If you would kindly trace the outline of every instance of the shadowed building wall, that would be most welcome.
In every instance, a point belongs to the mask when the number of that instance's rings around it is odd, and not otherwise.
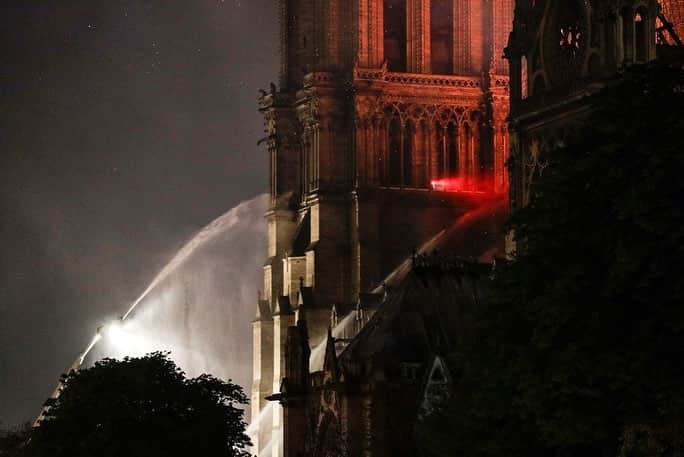
[[[510,64],[511,112],[510,116],[511,168],[510,196],[513,210],[526,205],[529,201],[534,182],[547,166],[547,153],[571,137],[591,106],[591,95],[599,90],[623,68],[648,62],[660,57],[667,58],[675,49],[676,40],[670,35],[657,33],[663,21],[658,17],[661,6],[667,20],[674,23],[676,29],[682,30],[684,15],[684,2],[677,0],[658,2],[654,0],[543,0],[517,0],[513,31],[506,51]],[[513,251],[517,248],[511,237],[506,250]]]

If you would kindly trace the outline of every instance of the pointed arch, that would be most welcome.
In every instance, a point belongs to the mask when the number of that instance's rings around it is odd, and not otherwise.
[[[445,176],[455,177],[459,174],[458,139],[458,129],[455,122],[451,122],[447,125],[446,132],[446,146],[445,150],[446,154]]]
[[[387,141],[388,146],[387,155],[387,175],[386,184],[393,186],[397,186],[401,185],[402,159],[402,131],[400,118],[394,116],[389,120],[388,127],[388,136]]]
[[[636,10],[634,17],[635,53],[635,61],[641,63],[648,61],[648,52],[651,39],[649,31],[649,16],[648,11],[643,5]]]
[[[461,165],[461,175],[466,181],[471,177],[473,165],[473,151],[474,133],[470,121],[466,121],[462,123],[461,130],[459,156],[459,162]]]
[[[521,99],[526,99],[529,95],[529,80],[528,82],[529,77],[528,60],[526,55],[523,55],[521,58],[520,76],[521,86]]]
[[[414,165],[415,133],[416,131],[414,121],[408,120],[405,124],[402,136],[402,153],[401,186],[412,187],[415,185],[414,180]]]
[[[436,174],[434,178],[440,179],[445,177],[445,165],[446,161],[445,159],[446,155],[445,151],[446,139],[446,128],[438,121],[434,121],[435,137],[436,135],[435,144],[435,149],[434,153]]]
[[[630,7],[625,7],[621,10],[620,19],[621,17],[622,39],[622,60],[623,64],[628,64],[634,62],[634,50],[635,14]]]
[[[415,182],[415,186],[421,188],[427,188],[430,180],[431,143],[431,138],[429,124],[427,119],[423,118],[417,121],[416,138],[416,149],[414,152],[414,156]]]

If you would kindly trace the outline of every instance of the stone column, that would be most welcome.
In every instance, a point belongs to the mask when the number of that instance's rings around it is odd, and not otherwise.
[[[279,392],[281,382],[285,374],[285,359],[286,349],[287,329],[295,323],[295,314],[288,310],[281,313],[278,308],[273,317],[273,383],[272,392]],[[281,405],[276,403],[273,408],[272,425],[272,431],[271,438],[274,444],[272,457],[283,457],[284,442],[283,409]]]
[[[311,164],[312,170],[311,169],[312,190],[316,190],[319,186],[320,162],[320,124],[317,123],[312,126],[313,133],[312,134],[313,138],[312,155],[313,159]]]
[[[494,188],[495,192],[503,192],[506,188],[506,173],[505,166],[508,154],[507,153],[508,141],[505,120],[500,122],[500,121],[495,122],[494,131]]]
[[[368,163],[369,167],[369,182],[376,185],[378,181],[378,174],[377,174],[379,155],[379,143],[377,119],[370,119],[369,128],[369,159]]]
[[[424,122],[424,139],[425,137],[424,145],[425,149],[424,154],[425,159],[424,180],[427,188],[431,188],[432,165],[433,161],[432,156],[433,152],[432,123],[429,119]]]
[[[286,91],[289,87],[289,70],[288,66],[289,54],[288,50],[289,36],[288,30],[290,25],[289,22],[288,0],[278,0],[278,12],[280,47],[279,81],[281,90]]]
[[[453,14],[454,21],[453,36],[453,49],[454,55],[453,59],[454,65],[454,73],[463,75],[472,73],[470,62],[470,4],[471,0],[453,0],[454,13]]]
[[[358,0],[358,65],[362,68],[380,68],[384,60],[384,41],[383,0]]]
[[[622,24],[621,37],[620,35],[622,46],[622,57],[623,55],[622,64],[628,64],[634,62],[635,44],[635,40],[634,13],[631,8],[621,11]]]
[[[407,0],[407,71],[413,73],[430,73],[430,0]]]
[[[304,127],[301,150],[301,163],[300,168],[302,171],[301,181],[302,195],[306,195],[310,189],[310,182],[311,178],[310,174],[311,162],[312,159],[311,154],[311,132],[310,127]]]
[[[381,138],[382,151],[381,156],[382,163],[381,164],[381,181],[388,186],[389,182],[389,120],[385,119],[382,123],[380,132]]]
[[[618,38],[619,30],[617,13],[613,8],[605,10],[601,17],[601,35],[602,40],[601,45],[603,62],[603,66],[606,71],[612,71],[619,65]]]
[[[457,143],[459,166],[459,174],[464,180],[468,179],[469,159],[470,139],[471,135],[467,134],[469,126],[463,121],[457,126],[458,136]]]
[[[416,172],[415,177],[416,187],[426,188],[430,183],[429,174],[430,176],[430,153],[427,122],[421,120],[416,131],[416,142],[418,145],[415,156],[420,166],[416,167]]]
[[[267,406],[268,402],[265,398],[272,393],[273,365],[273,323],[270,315],[261,315],[258,308],[256,319],[252,322],[253,334],[253,380],[251,396],[251,416],[253,422],[259,421],[256,434],[252,438],[254,448],[258,455],[270,440],[272,424],[269,417],[264,418],[260,416],[260,412]],[[261,307],[262,303],[258,303],[257,307]],[[261,297],[258,302],[262,302]],[[267,303],[264,307],[269,307]]]
[[[656,34],[656,19],[657,13],[651,8],[649,12],[648,18],[646,18],[648,28],[646,32],[647,37],[654,37]],[[653,60],[657,58],[656,41],[655,39],[648,39],[647,56],[647,61]]]
[[[405,141],[406,141],[405,134],[406,122],[403,120],[401,120],[400,125],[400,155],[399,153],[400,166],[399,187],[404,188],[405,176],[406,171],[404,167]]]

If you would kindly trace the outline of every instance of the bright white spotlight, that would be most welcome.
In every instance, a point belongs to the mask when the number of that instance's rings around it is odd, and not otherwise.
[[[147,348],[149,345],[143,336],[139,334],[131,323],[122,319],[118,319],[107,323],[98,329],[98,333],[109,349],[114,357],[139,357],[150,351]]]
[[[109,339],[115,343],[119,343],[123,342],[126,337],[126,333],[123,328],[123,324],[119,321],[115,321],[108,324],[105,328],[105,336]]]
[[[126,332],[124,329],[124,324],[121,319],[117,319],[105,324],[98,328],[97,335],[101,338],[105,338],[111,342],[118,343],[122,342],[126,336]]]

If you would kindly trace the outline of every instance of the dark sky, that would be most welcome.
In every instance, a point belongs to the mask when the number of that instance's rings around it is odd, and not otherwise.
[[[0,421],[10,425],[33,418],[63,372],[88,342],[105,315],[121,314],[183,242],[201,227],[236,204],[266,190],[266,153],[255,145],[262,134],[262,122],[256,110],[257,89],[276,79],[277,57],[275,0],[4,0],[0,16],[0,164]]]

